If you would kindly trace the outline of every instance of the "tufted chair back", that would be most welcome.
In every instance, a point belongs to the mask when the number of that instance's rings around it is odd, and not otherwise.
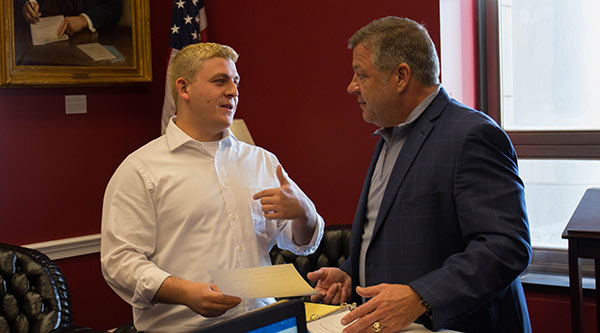
[[[349,244],[352,224],[344,224],[342,225],[331,225],[325,227],[323,238],[321,243],[315,253],[308,256],[298,256],[287,250],[281,250],[275,245],[270,254],[272,264],[281,264],[292,263],[300,274],[313,288],[315,284],[307,279],[307,274],[320,268],[330,266],[337,267],[346,260],[349,254]]]
[[[7,244],[0,243],[0,332],[49,332],[56,329],[71,327],[73,321],[72,316],[69,290],[64,277],[58,266],[45,255],[35,250]]]

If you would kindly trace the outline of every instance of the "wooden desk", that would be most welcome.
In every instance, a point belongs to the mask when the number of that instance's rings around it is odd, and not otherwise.
[[[67,40],[36,46],[32,45],[31,35],[28,24],[15,26],[15,64],[20,66],[24,65],[33,66],[39,65],[44,66],[133,66],[133,49],[131,27],[120,26],[98,33],[92,33],[87,29],[76,33]],[[112,62],[107,60],[99,61],[95,61],[77,47],[80,44],[93,43],[97,42],[103,45],[109,45],[113,46],[120,52],[124,59],[117,62]]]
[[[596,316],[598,331],[600,333],[600,217],[600,188],[592,189],[587,190],[577,207],[566,227],[562,235],[562,239],[568,239],[569,271],[570,294],[571,300],[571,316],[572,332],[583,332],[583,304],[581,264],[580,258],[589,258],[594,259],[595,265],[595,284]]]

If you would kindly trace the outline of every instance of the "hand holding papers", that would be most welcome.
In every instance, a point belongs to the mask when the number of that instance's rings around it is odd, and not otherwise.
[[[343,325],[340,322],[342,318],[355,308],[356,305],[343,304],[338,306],[305,302],[305,306],[307,321],[307,328],[312,333],[338,333],[351,324]],[[431,331],[420,324],[412,323],[407,327],[397,332],[401,332],[422,333]],[[441,330],[439,332],[454,332],[456,331]]]
[[[317,294],[315,290],[309,286],[290,263],[282,265],[264,266],[245,269],[217,270],[209,271],[213,278],[213,282],[218,285],[224,294],[247,298],[285,297],[302,296]],[[339,333],[346,327],[340,323],[341,318],[348,314],[355,306],[345,304],[338,306],[309,303],[304,303],[308,330],[312,333]],[[399,332],[432,332],[419,324],[413,323]]]
[[[291,263],[281,265],[263,266],[246,269],[218,270],[213,270],[209,272],[213,278],[213,282],[218,285],[221,290],[224,294],[236,296],[243,298],[293,297],[296,296],[304,296],[318,294],[299,274]]]
[[[32,41],[33,45],[42,45],[69,39],[67,35],[63,35],[59,38],[57,34],[59,25],[63,22],[65,16],[59,15],[57,16],[43,17],[39,18],[39,22],[30,25],[31,29],[31,33]]]

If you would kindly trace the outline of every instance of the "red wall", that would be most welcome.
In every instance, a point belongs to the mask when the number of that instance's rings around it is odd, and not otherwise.
[[[387,15],[405,15],[427,23],[435,42],[439,43],[438,2],[433,0],[398,5],[395,0],[380,1],[365,8],[360,1],[306,1],[299,5],[276,0],[262,2],[206,0],[210,40],[232,45],[241,55],[238,68],[242,78],[240,107],[237,116],[245,119],[257,143],[276,153],[291,176],[311,197],[328,224],[350,223],[375,140],[369,134],[375,129],[363,122],[355,99],[345,93],[345,88],[352,75],[350,64],[351,54],[346,48],[346,41],[356,29],[375,18]],[[100,229],[101,202],[105,186],[113,171],[127,154],[158,135],[172,1],[150,1],[152,34],[153,84],[145,86],[127,87],[22,88],[0,89],[0,152],[4,157],[0,167],[0,241],[18,244],[24,244],[98,233]],[[117,298],[103,282],[96,254],[57,261],[67,277],[71,289],[76,322],[99,329],[114,327],[131,318],[128,305]],[[84,115],[64,115],[64,95],[87,94],[88,113]]]
[[[312,199],[328,224],[351,223],[361,187],[375,141],[370,135],[375,128],[363,122],[356,99],[344,91],[352,76],[350,51],[346,49],[346,42],[353,32],[373,19],[388,15],[406,16],[426,24],[436,45],[440,45],[439,0],[405,1],[385,0],[368,3],[356,0],[342,0],[293,2],[270,0],[260,2],[205,0],[210,40],[231,45],[239,52],[238,70],[241,76],[239,117],[245,120],[257,144],[275,153],[290,175]],[[113,171],[128,153],[159,135],[171,9],[172,1],[149,1],[151,8],[153,83],[145,86],[92,88],[86,87],[0,89],[0,153],[3,157],[0,167],[0,242],[24,244],[96,233],[100,231],[101,206],[104,189]],[[131,319],[130,307],[116,296],[104,283],[100,271],[98,253],[58,261],[70,284],[76,323],[99,329],[115,327]],[[64,95],[87,94],[89,112],[84,115],[64,115]],[[530,306],[535,329],[538,314],[547,312],[546,306],[553,306],[553,294],[545,299],[538,296]]]
[[[478,70],[477,61],[477,18],[476,1],[470,0],[441,0],[440,5],[440,20],[441,26],[440,30],[441,40],[441,83],[452,97],[471,107],[478,108],[477,87],[478,82],[477,75]]]
[[[393,0],[365,2],[353,0],[305,1],[300,3],[274,0],[261,2],[259,6],[250,1],[237,1],[233,7],[231,1],[207,0],[205,4],[208,18],[210,40],[233,46],[240,54],[238,70],[241,75],[239,117],[245,120],[256,143],[275,153],[289,174],[313,200],[327,224],[351,223],[364,178],[376,140],[370,136],[375,127],[364,123],[355,97],[346,94],[346,87],[352,78],[351,51],[347,49],[347,39],[359,28],[374,19],[388,15],[407,16],[426,24],[435,43],[439,46],[439,0],[403,1],[402,5]]]
[[[531,322],[533,332],[554,332],[559,333],[571,331],[570,304],[570,300],[567,289],[562,292],[554,293],[550,292],[532,291],[526,291],[526,296]],[[584,299],[584,321],[583,328],[586,333],[598,332],[595,318],[596,314],[595,310],[596,306],[593,297],[587,295]]]
[[[152,85],[136,86],[54,88],[0,88],[0,153],[3,159],[0,165],[0,241],[22,244],[97,233],[100,229],[101,204],[104,189],[110,177],[122,159],[136,148],[159,135],[159,121],[164,85],[165,58],[168,50],[168,40],[163,37],[170,23],[170,18],[155,14],[170,8],[160,1],[151,1],[153,71],[154,81]],[[87,95],[87,115],[65,115],[65,95],[82,94]]]
[[[0,154],[2,158],[0,165],[0,241],[15,244],[25,244],[90,234],[100,233],[101,205],[105,187],[112,173],[127,154],[159,135],[161,110],[168,43],[171,1],[149,1],[151,9],[153,84],[138,86],[51,88],[0,88]],[[65,273],[71,291],[75,323],[101,329],[115,327],[131,319],[131,307],[116,296],[105,283],[100,272],[99,255],[95,254],[56,261]],[[64,95],[87,94],[87,115],[65,115]]]

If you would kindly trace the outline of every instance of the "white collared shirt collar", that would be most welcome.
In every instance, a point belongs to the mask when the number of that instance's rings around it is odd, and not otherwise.
[[[409,115],[405,122],[399,124],[393,127],[384,128],[380,128],[373,133],[372,136],[380,135],[387,141],[385,142],[390,142],[392,134],[396,132],[404,130],[416,121],[419,117],[427,108],[432,102],[439,92],[441,88],[441,85],[438,85],[435,90],[426,97],[414,108]],[[394,130],[387,130],[392,129]]]
[[[199,142],[204,149],[204,143],[195,139],[191,137],[176,125],[176,120],[177,116],[173,116],[169,121],[166,130],[165,134],[168,147],[171,152],[175,150],[189,142]],[[221,147],[227,144],[232,144],[230,145],[235,146],[240,143],[238,140],[228,127],[222,139],[219,142]]]

